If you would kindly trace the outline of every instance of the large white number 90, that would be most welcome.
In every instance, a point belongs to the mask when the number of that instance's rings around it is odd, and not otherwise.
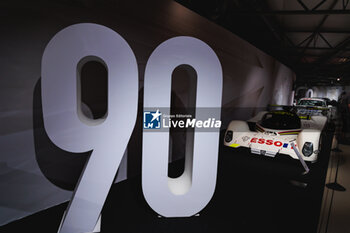
[[[94,24],[77,24],[63,29],[52,38],[44,52],[42,62],[42,103],[45,129],[51,141],[64,150],[77,153],[89,151],[93,151],[81,176],[62,222],[59,233],[67,233],[92,232],[95,226],[135,124],[138,102],[138,73],[136,59],[130,47],[122,37],[107,27]],[[167,177],[169,137],[169,132],[143,133],[142,187],[146,200],[155,211],[166,217],[185,217],[195,214],[205,207],[215,191],[217,167],[219,138],[219,128],[211,132],[198,132],[194,129],[194,138],[186,146],[186,162],[184,174],[175,180]],[[144,108],[170,108],[171,76],[174,69],[183,63],[193,67],[197,72],[196,117],[200,118],[198,108],[212,108],[211,115],[220,120],[222,89],[222,71],[220,63],[214,51],[205,43],[197,39],[189,37],[177,37],[160,44],[152,54],[146,66],[144,89]],[[80,67],[89,60],[97,60],[104,64],[108,72],[108,109],[105,117],[95,120],[85,117],[81,110],[80,75]]]
[[[122,37],[112,30],[104,26],[93,24],[78,24],[66,28],[55,35],[48,44],[44,52],[42,62],[42,103],[45,128],[50,139],[59,147],[70,152],[84,152],[93,150],[84,170],[62,222],[59,232],[64,233],[92,232],[96,224],[105,200],[127,145],[136,121],[138,101],[138,71],[136,59],[130,47]],[[79,67],[91,59],[101,61],[105,66],[108,72],[108,107],[106,116],[102,119],[94,120],[88,119],[82,114],[79,87]]]

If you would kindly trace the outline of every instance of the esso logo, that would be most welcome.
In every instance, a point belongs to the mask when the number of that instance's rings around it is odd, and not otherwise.
[[[135,125],[137,114],[139,82],[137,61],[133,52],[129,45],[118,33],[102,25],[86,23],[69,26],[57,33],[50,41],[45,49],[42,59],[42,96],[44,127],[51,141],[62,149],[75,153],[93,151],[80,178],[58,232],[67,233],[92,232],[96,224]],[[146,201],[159,214],[166,217],[185,217],[194,215],[204,208],[212,198],[216,183],[219,137],[219,129],[211,132],[194,132],[194,140],[189,161],[186,160],[185,172],[181,177],[174,179],[167,176],[169,146],[169,131],[153,133],[143,132],[142,167],[142,188]],[[192,66],[197,74],[196,108],[208,107],[220,109],[222,96],[222,70],[220,62],[214,51],[202,41],[192,37],[179,36],[165,41],[155,49],[147,61],[144,79],[144,108],[155,107],[170,108],[171,74],[176,67],[183,64]],[[79,67],[90,60],[97,60],[104,64],[108,72],[108,110],[105,118],[96,120],[88,119],[81,113]]]
[[[258,138],[255,137],[250,140],[250,143],[254,143],[263,144],[270,146],[280,147],[293,149],[293,147],[292,145],[288,143],[284,143],[280,141],[275,141],[270,139]],[[297,146],[296,143],[295,146]]]
[[[269,145],[273,145],[277,147],[280,147],[284,144],[280,141],[275,141],[267,139],[267,140],[263,138],[252,138],[250,142],[253,143],[264,144]],[[288,146],[288,143],[287,144]]]

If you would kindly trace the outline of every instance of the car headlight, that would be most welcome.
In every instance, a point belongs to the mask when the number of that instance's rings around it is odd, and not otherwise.
[[[226,132],[225,138],[225,142],[229,142],[232,141],[233,133],[233,132],[229,130],[229,131]]]
[[[311,156],[313,152],[313,143],[311,142],[305,142],[303,147],[302,150],[303,155],[307,157]]]

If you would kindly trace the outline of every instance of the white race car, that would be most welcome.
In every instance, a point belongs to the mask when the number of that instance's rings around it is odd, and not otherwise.
[[[289,111],[270,111],[272,112],[262,111],[253,118],[247,121],[242,121],[234,120],[230,122],[224,136],[224,145],[233,148],[245,147],[250,149],[251,153],[265,156],[274,157],[279,154],[284,154],[294,159],[299,159],[308,173],[308,170],[305,161],[316,162],[320,151],[321,141],[321,134],[328,118],[324,116],[312,116],[307,119],[300,119],[296,113]]]
[[[298,106],[303,106],[314,107],[327,108],[327,103],[325,99],[321,98],[302,98],[298,100],[297,105]]]
[[[321,98],[303,98],[299,99],[296,105],[297,113],[299,116],[305,118],[312,115],[320,115],[327,116],[329,121],[333,116],[334,115],[332,111],[333,107],[331,105],[327,105],[327,103],[325,99]]]

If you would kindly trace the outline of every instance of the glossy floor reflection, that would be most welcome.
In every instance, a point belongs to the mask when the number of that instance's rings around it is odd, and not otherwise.
[[[320,216],[319,233],[332,233],[347,232],[350,228],[350,221],[349,223],[350,215],[350,145],[338,144],[339,151],[335,150],[331,154],[327,175],[326,184],[332,184],[336,183],[341,188],[332,189],[332,187],[324,189],[322,210]]]

